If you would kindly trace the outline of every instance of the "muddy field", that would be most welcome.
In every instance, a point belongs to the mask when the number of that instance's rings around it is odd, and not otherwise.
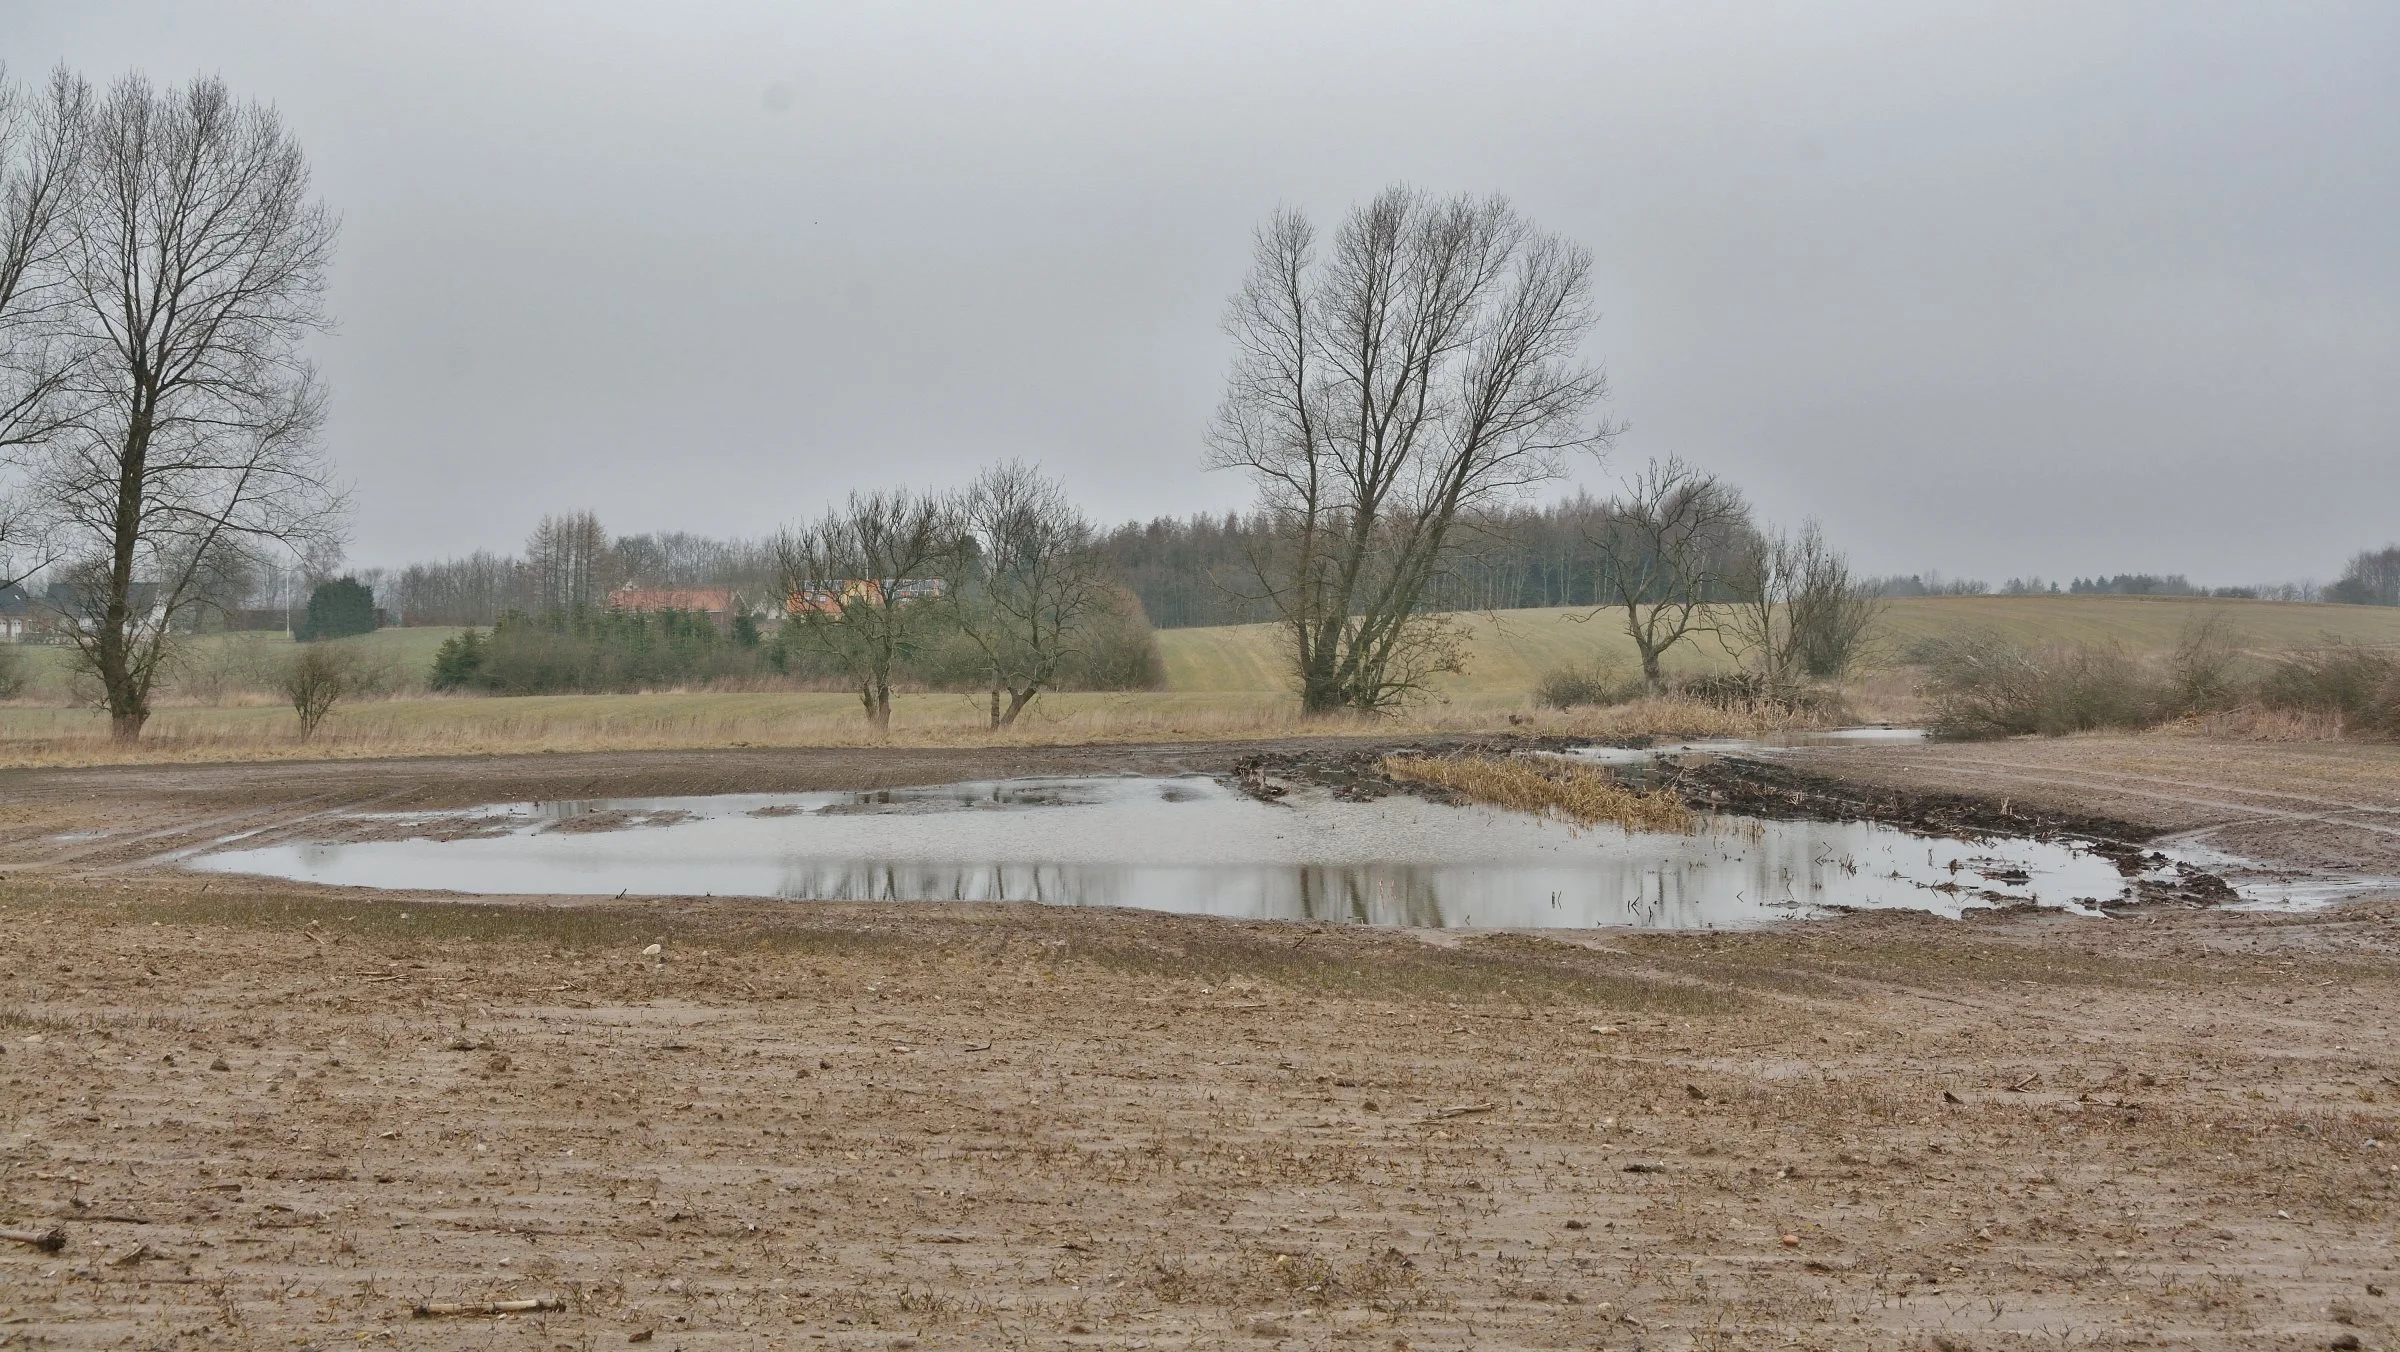
[[[1432,934],[1011,906],[532,902],[503,906],[175,874],[161,857],[236,830],[288,829],[311,813],[520,799],[898,785],[1011,774],[1232,769],[1246,755],[1319,756],[1290,743],[1268,748],[628,756],[9,774],[0,781],[0,1227],[64,1246],[0,1240],[0,1346],[1018,1347],[2392,1347],[2398,1328],[2400,904],[2370,901],[2304,917],[2170,909],[2124,921],[2013,912],[1955,923],[1887,913],[1743,934]],[[2243,780],[2237,760],[2065,745],[1810,755],[1806,765],[1885,792],[1973,791],[2007,773],[1997,797],[2156,831],[2235,822],[2253,850],[2341,855],[2340,824],[2397,798],[2394,761],[2346,749]],[[2107,775],[2202,784],[2115,792]]]

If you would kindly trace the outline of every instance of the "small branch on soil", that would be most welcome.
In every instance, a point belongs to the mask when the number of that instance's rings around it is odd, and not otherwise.
[[[29,1245],[42,1252],[55,1253],[63,1249],[67,1240],[66,1231],[59,1226],[41,1230],[0,1229],[0,1239]]]
[[[565,1309],[564,1299],[556,1297],[540,1297],[528,1299],[482,1302],[437,1302],[416,1305],[412,1310],[412,1316],[418,1318],[450,1316],[475,1316],[534,1311],[556,1311]]]
[[[1438,1120],[1467,1115],[1487,1113],[1494,1111],[1497,1106],[1494,1102],[1451,1106],[1438,1109],[1428,1113],[1425,1120]]]

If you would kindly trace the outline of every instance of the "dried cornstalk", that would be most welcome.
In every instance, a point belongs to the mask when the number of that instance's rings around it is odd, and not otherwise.
[[[1442,787],[1476,800],[1565,821],[1582,828],[1611,822],[1629,831],[1692,832],[1697,826],[1695,814],[1671,792],[1631,790],[1603,770],[1562,761],[1544,765],[1523,757],[1446,756],[1442,757],[1390,756],[1381,761],[1382,772],[1396,780]]]

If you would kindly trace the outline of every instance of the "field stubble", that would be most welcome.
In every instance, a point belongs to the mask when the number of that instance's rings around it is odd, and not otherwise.
[[[1512,1347],[1755,1346],[2307,1346],[2391,1336],[2397,1151],[2391,1043],[2400,909],[2297,920],[2177,915],[2137,930],[2014,916],[1961,925],[1887,915],[1769,934],[1449,937],[1023,907],[489,906],[223,882],[14,876],[0,886],[0,938],[14,955],[0,1071],[8,1096],[0,1225],[63,1225],[65,1252],[0,1251],[0,1314],[25,1336],[83,1343],[399,1336],[423,1346],[488,1345],[490,1318],[405,1323],[416,1304],[560,1297],[565,1308],[509,1316],[537,1345],[788,1346]],[[2222,927],[2265,940],[2243,957],[2210,951]]]

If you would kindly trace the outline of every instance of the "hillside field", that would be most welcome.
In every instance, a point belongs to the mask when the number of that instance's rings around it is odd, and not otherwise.
[[[161,691],[168,702],[190,702],[192,689],[209,689],[220,700],[271,688],[298,646],[286,631],[243,631],[199,636],[185,645]],[[441,643],[460,629],[444,627],[386,628],[372,634],[327,641],[330,647],[355,653],[362,669],[371,674],[380,689],[393,694],[422,694],[434,655]],[[42,704],[61,704],[69,700],[72,649],[47,645],[20,645],[10,650],[22,664],[28,684],[19,699]]]
[[[295,647],[287,635],[262,633],[208,636],[189,645],[139,747],[110,747],[101,710],[71,702],[65,650],[37,647],[13,649],[34,677],[18,698],[0,703],[0,765],[690,748],[855,745],[870,740],[854,697],[843,692],[772,690],[494,697],[429,695],[423,685],[435,648],[456,629],[392,629],[338,642],[358,652],[382,694],[341,705],[317,740],[303,746],[272,681]],[[942,745],[1218,740],[1289,735],[1304,729],[1279,666],[1274,626],[1159,631],[1169,688],[1155,692],[1047,694],[1011,731],[990,733],[979,694],[909,692],[895,699],[894,741]],[[2193,620],[2217,614],[2262,653],[2339,637],[2370,644],[2400,644],[2400,609],[2131,597],[1912,598],[1891,603],[1875,648],[1885,664],[1921,637],[1991,630],[2025,642],[2116,642],[2137,653],[2164,654]],[[1437,698],[1400,718],[1359,724],[1360,732],[1403,733],[1479,730],[1529,716],[1531,688],[1548,669],[1599,663],[1626,677],[1637,671],[1632,647],[1608,613],[1583,621],[1579,611],[1531,610],[1457,616],[1469,639],[1467,671],[1438,681]],[[1692,705],[1669,710],[1531,711],[1527,730],[1598,737],[1642,731],[1698,731]],[[1850,692],[1853,717],[1915,717],[1906,673],[1871,674]],[[1713,639],[1704,637],[1669,656],[1670,671],[1691,672],[1730,665]]]
[[[2027,644],[2115,642],[2136,653],[2169,653],[2189,623],[2220,615],[2246,645],[2266,652],[2320,642],[2331,636],[2376,645],[2400,644],[2400,608],[2160,597],[2096,596],[1991,596],[1898,599],[1889,603],[1876,644],[1878,661],[1890,662],[1913,641],[1987,631]],[[1437,688],[1449,696],[1524,696],[1546,670],[1595,664],[1628,676],[1638,672],[1637,652],[1621,630],[1622,612],[1540,609],[1466,614],[1456,617],[1469,634],[1467,670],[1460,676],[1439,678]],[[1278,691],[1289,688],[1280,668],[1277,628],[1268,624],[1164,631],[1158,635],[1171,689],[1178,691]],[[1699,672],[1731,665],[1715,638],[1704,635],[1667,656],[1670,671]]]

